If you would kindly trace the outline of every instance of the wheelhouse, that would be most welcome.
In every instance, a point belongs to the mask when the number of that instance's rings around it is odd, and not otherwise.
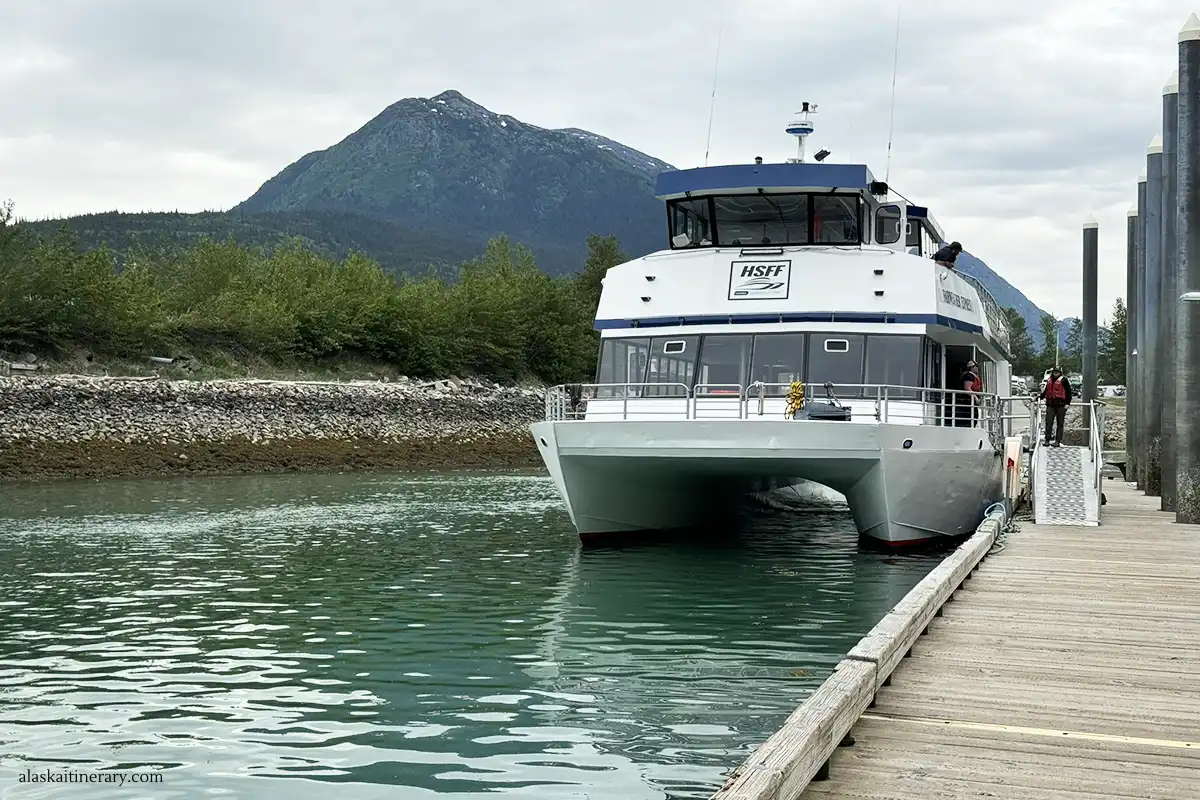
[[[831,246],[836,247],[876,245],[928,257],[945,241],[941,230],[926,208],[888,199],[888,185],[875,180],[866,166],[790,163],[723,166],[663,173],[659,176],[656,195],[666,202],[669,247],[673,249]]]

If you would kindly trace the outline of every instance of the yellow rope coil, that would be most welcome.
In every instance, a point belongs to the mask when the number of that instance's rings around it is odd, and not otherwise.
[[[804,386],[802,382],[794,381],[790,385],[787,397],[787,405],[784,417],[791,418],[804,406]]]

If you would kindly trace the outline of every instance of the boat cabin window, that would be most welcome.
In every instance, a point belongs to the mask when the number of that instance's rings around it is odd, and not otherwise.
[[[865,375],[864,383],[891,386],[925,386],[922,368],[922,337],[906,335],[872,335],[867,337]],[[919,392],[911,390],[888,389],[888,397],[919,399]]]
[[[767,396],[786,396],[790,382],[803,380],[804,374],[806,334],[801,333],[755,334],[752,358],[751,382],[761,382],[767,385],[763,392]]]
[[[747,377],[750,372],[751,354],[755,336],[747,335],[711,335],[702,337],[697,384],[706,384],[704,394],[723,394],[736,392],[733,386],[745,386],[748,382]],[[714,386],[714,384],[727,384],[731,386]]]
[[[809,204],[807,195],[742,195],[714,198],[716,226],[719,244],[737,246],[780,245],[801,245],[809,243]]]
[[[888,245],[898,243],[900,236],[901,208],[896,205],[883,205],[876,211],[875,244]]]
[[[672,200],[667,204],[672,249],[712,246],[736,247],[806,245],[857,245],[862,243],[862,198],[857,194],[783,193],[779,194],[759,193]]]
[[[817,244],[840,245],[861,244],[860,223],[860,207],[861,199],[856,195],[823,195],[813,197],[813,223],[814,239]]]
[[[834,383],[837,396],[845,398],[875,398],[876,389],[846,388],[864,384],[902,387],[939,386],[941,373],[931,378],[924,366],[925,339],[915,335],[826,333],[776,333],[772,334],[715,334],[602,340],[597,377],[597,397],[681,397],[699,384],[697,396],[735,394],[737,386],[748,387],[757,381],[767,385],[763,393],[771,398],[785,396],[792,381],[804,381],[819,395],[824,382]],[[921,399],[919,390],[895,388],[888,391],[891,398]],[[619,384],[650,384],[626,389]]]
[[[838,397],[862,397],[862,388],[841,388],[842,385],[858,385],[863,383],[864,334],[840,334],[830,335],[814,333],[809,336],[808,359],[808,382],[816,387],[828,382],[833,384]]]
[[[906,245],[910,252],[917,255],[930,256],[936,252],[940,245],[935,236],[931,233],[927,223],[923,221],[911,220],[908,226]]]
[[[649,356],[650,338],[638,339],[606,339],[602,341],[597,377],[597,384],[637,384],[643,382]],[[627,392],[620,387],[602,386],[597,393],[597,397],[619,397],[627,395],[635,396],[640,393],[637,387],[631,387]]]
[[[694,375],[700,336],[672,336],[670,337],[657,337],[651,340],[650,355],[645,381],[648,384],[682,384],[686,390],[677,385],[647,386],[644,392],[644,396],[671,397],[682,397],[687,395],[694,383]]]
[[[707,197],[694,200],[685,200],[675,201],[670,207],[672,247],[682,248],[712,245],[711,220],[711,208]]]

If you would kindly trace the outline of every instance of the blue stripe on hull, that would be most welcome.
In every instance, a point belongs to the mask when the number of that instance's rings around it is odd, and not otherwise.
[[[807,322],[885,323],[935,325],[965,332],[983,334],[983,327],[939,314],[889,314],[846,312],[809,312],[801,313],[769,315],[756,314],[738,315],[717,315],[643,318],[635,319],[597,319],[593,328],[601,330],[706,325],[794,323]]]

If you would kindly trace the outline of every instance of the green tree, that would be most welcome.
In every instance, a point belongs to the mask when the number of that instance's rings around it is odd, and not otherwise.
[[[1069,326],[1064,352],[1060,357],[1063,368],[1067,373],[1082,372],[1083,354],[1083,345],[1082,322],[1077,319],[1072,319]]]
[[[1060,322],[1052,314],[1044,314],[1039,321],[1039,325],[1043,338],[1043,346],[1038,358],[1042,371],[1056,364],[1056,358],[1062,358],[1057,347]],[[1034,369],[1035,375],[1038,370]]]
[[[1034,359],[1034,346],[1025,321],[1018,311],[1012,308],[1003,308],[1009,330],[1013,373],[1017,375],[1030,375],[1035,372]]]
[[[1122,298],[1117,298],[1107,328],[1102,330],[1098,350],[1098,371],[1102,383],[1121,385],[1126,383],[1127,312]]]
[[[121,259],[104,248],[84,249],[66,228],[47,240],[13,222],[12,205],[0,206],[0,345],[57,351],[84,346],[102,355],[140,358],[152,352],[218,350],[279,361],[304,363],[356,357],[384,360],[414,376],[478,375],[506,382],[532,378],[553,383],[580,381],[593,373],[597,347],[593,321],[599,282],[608,266],[626,260],[612,237],[591,237],[583,276],[554,278],[540,270],[530,249],[499,236],[451,276],[442,267],[398,281],[377,263],[354,251],[341,258],[315,249],[298,237],[265,249],[199,238],[185,247],[134,247]]]
[[[594,314],[600,299],[603,278],[609,268],[630,261],[629,257],[621,251],[616,236],[606,236],[590,235],[587,240],[588,256],[582,270],[575,280],[578,293],[582,303],[589,312]]]

